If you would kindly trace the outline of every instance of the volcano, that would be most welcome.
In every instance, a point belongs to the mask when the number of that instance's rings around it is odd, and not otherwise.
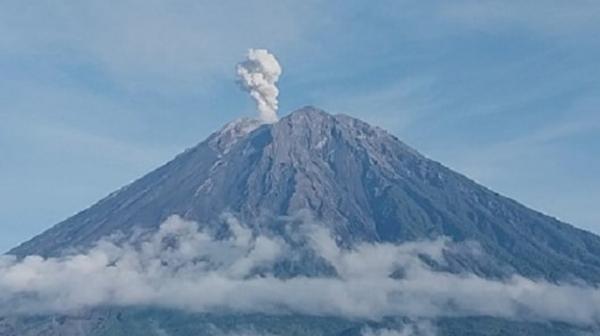
[[[456,242],[476,242],[488,258],[466,255],[448,255],[446,265],[431,265],[451,273],[470,273],[490,279],[504,279],[514,275],[556,283],[576,279],[593,287],[600,282],[600,237],[523,206],[424,156],[384,130],[346,115],[331,115],[319,109],[308,106],[293,112],[272,124],[263,124],[252,119],[241,119],[230,123],[196,146],[185,151],[166,164],[9,252],[21,259],[30,255],[55,257],[91,247],[101,238],[116,234],[131,238],[140,230],[155,231],[172,214],[196,222],[209,229],[219,231],[223,213],[232,213],[256,232],[276,229],[280,219],[304,214],[334,233],[340,245],[351,247],[361,243],[400,243],[447,237]],[[167,328],[170,335],[203,334],[206,323],[252,325],[271,334],[324,335],[357,335],[357,322],[338,319],[294,316],[207,316],[183,317],[178,313],[135,308],[121,311],[97,310],[82,319],[91,324],[120,324],[124,330],[139,328],[147,321],[176,322],[190,327],[192,319],[204,327]],[[577,328],[552,322],[524,322],[482,317],[470,318],[439,319],[440,330],[454,336],[458,330],[469,335],[561,335],[579,332]],[[319,272],[307,261],[282,271],[289,277]],[[25,321],[5,323],[0,335],[23,332]],[[51,325],[56,318],[45,317],[26,327],[34,330]],[[281,325],[290,324],[305,326],[292,332]],[[66,316],[61,331],[76,322]]]

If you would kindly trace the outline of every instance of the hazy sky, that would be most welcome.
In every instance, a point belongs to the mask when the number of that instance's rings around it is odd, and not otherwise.
[[[255,114],[253,101],[235,85],[235,65],[250,47],[267,48],[276,54],[284,69],[280,82],[280,114],[311,103],[332,113],[347,113],[383,127],[428,156],[512,198],[582,228],[600,232],[600,110],[600,1],[513,1],[223,1],[144,1],[3,1],[0,6],[0,250],[6,250],[84,208],[190,147],[233,118]]]

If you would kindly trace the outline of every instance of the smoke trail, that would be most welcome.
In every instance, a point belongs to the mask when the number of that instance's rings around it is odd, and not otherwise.
[[[277,98],[279,91],[275,84],[278,80],[282,70],[275,56],[264,49],[249,49],[246,60],[237,65],[238,83],[242,89],[250,93],[253,99],[256,101],[260,119],[264,122],[271,123],[278,121],[277,111],[278,107],[278,102]]]

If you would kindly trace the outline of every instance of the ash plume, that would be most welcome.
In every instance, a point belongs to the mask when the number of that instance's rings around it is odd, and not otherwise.
[[[282,72],[281,67],[274,55],[270,53],[265,49],[249,49],[246,60],[237,65],[238,83],[242,89],[250,93],[251,97],[256,101],[260,120],[266,123],[272,123],[278,120],[277,112],[278,108],[278,98],[279,91],[276,84]]]

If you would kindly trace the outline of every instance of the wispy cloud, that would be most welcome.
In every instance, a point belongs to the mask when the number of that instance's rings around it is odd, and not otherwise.
[[[5,57],[12,55],[44,58],[45,62],[60,63],[77,60],[83,60],[96,65],[112,77],[115,83],[128,90],[148,90],[160,86],[161,90],[171,88],[182,90],[199,89],[200,84],[210,82],[216,75],[231,74],[232,66],[247,48],[269,42],[269,47],[280,48],[299,42],[313,28],[305,20],[315,23],[314,16],[301,14],[311,10],[307,5],[286,1],[279,2],[261,1],[234,3],[203,3],[185,2],[178,5],[167,4],[159,1],[138,1],[134,0],[110,4],[102,1],[93,1],[82,3],[57,3],[45,1],[25,5],[21,4],[5,5],[0,15],[0,45],[7,53]]]
[[[315,93],[316,100],[320,101],[326,110],[332,113],[343,113],[358,116],[371,123],[401,134],[420,120],[430,117],[446,103],[440,93],[435,79],[422,74],[414,77],[410,76],[395,83],[382,88],[356,91],[335,92],[324,90]]]
[[[535,0],[531,1],[484,1],[464,0],[441,5],[439,13],[441,17],[470,26],[489,30],[508,29],[512,30],[522,28],[538,33],[563,37],[567,37],[597,29],[599,25],[597,18],[600,13],[600,6],[597,1],[589,0],[583,0],[568,2],[556,0],[546,1]]]
[[[597,113],[598,99],[585,98],[577,100],[561,111],[560,115],[548,114],[547,119],[534,123],[529,128],[519,124],[511,129],[513,134],[491,141],[453,141],[452,145],[433,151],[436,158],[483,184],[537,209],[589,230],[598,231],[598,218],[594,211],[593,200],[599,185],[594,177],[598,162],[590,152],[593,146],[595,134],[600,130],[600,119]]]

